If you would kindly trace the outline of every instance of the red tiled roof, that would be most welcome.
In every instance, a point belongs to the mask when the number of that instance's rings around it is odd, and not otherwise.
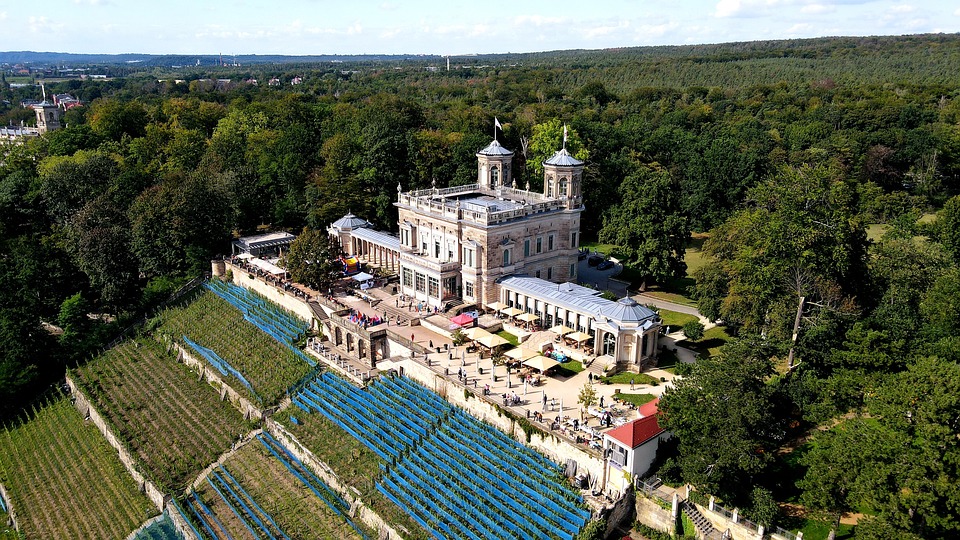
[[[634,449],[657,436],[664,431],[659,425],[657,421],[657,416],[653,415],[632,421],[610,431],[606,435],[621,443],[630,449]]]
[[[646,417],[656,415],[658,411],[659,398],[658,398],[651,401],[640,406],[638,410],[640,417]]]

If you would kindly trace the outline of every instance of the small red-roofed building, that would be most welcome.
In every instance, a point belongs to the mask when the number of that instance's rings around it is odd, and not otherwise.
[[[640,409],[641,418],[631,421],[604,434],[604,448],[608,450],[608,485],[619,490],[625,489],[630,479],[644,476],[649,470],[655,460],[660,441],[671,436],[659,426],[657,414],[657,400],[645,404]]]

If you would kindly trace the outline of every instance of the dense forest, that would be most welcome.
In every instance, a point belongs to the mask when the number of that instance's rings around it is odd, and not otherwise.
[[[62,129],[21,145],[4,146],[0,174],[0,409],[13,415],[63,375],[64,366],[81,362],[185,280],[208,268],[210,257],[228,250],[230,237],[264,228],[321,228],[350,211],[388,230],[395,229],[395,190],[470,183],[476,176],[475,152],[492,138],[494,116],[504,125],[500,142],[517,152],[517,183],[538,189],[538,164],[559,147],[564,123],[570,127],[570,149],[586,161],[584,234],[616,245],[652,284],[684,275],[683,246],[692,231],[710,233],[705,248],[712,261],[698,271],[692,293],[704,315],[724,322],[737,337],[717,355],[697,362],[662,402],[665,427],[677,435],[678,451],[662,465],[662,476],[687,481],[770,523],[779,519],[774,501],[789,498],[831,517],[847,511],[864,512],[857,538],[953,538],[960,534],[960,365],[960,79],[960,35],[891,38],[843,38],[706,46],[560,52],[459,62],[452,71],[431,71],[426,60],[199,68],[173,75],[169,68],[129,68],[115,80],[47,82],[47,92],[70,92],[87,104],[64,113]],[[12,87],[3,79],[2,123],[32,122],[34,112],[18,107],[20,100],[40,98],[38,87]],[[777,449],[812,432],[814,442],[801,458],[806,475],[792,480]],[[868,225],[886,224],[885,233],[867,238]],[[264,84],[271,76],[284,79],[280,88]]]

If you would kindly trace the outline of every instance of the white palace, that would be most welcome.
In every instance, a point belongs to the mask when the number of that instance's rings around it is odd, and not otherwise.
[[[612,356],[619,364],[639,366],[656,356],[660,320],[656,313],[627,298],[617,301],[602,299],[599,291],[576,285],[581,216],[584,210],[581,190],[584,165],[563,148],[543,163],[544,183],[543,193],[518,188],[512,174],[513,153],[495,140],[476,154],[479,163],[476,184],[404,192],[398,184],[398,235],[374,230],[369,222],[350,214],[331,224],[327,232],[338,238],[343,251],[400,274],[401,292],[437,308],[462,303],[486,306],[499,302],[538,316],[545,327],[561,324],[593,335],[596,353]]]

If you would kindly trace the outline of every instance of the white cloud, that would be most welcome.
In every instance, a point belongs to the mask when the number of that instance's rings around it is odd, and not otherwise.
[[[813,14],[813,15],[825,13],[831,13],[837,10],[834,5],[827,5],[819,3],[811,3],[803,6],[800,11],[805,14]]]
[[[3,12],[0,12],[0,21],[6,20],[8,16],[6,11]]]
[[[58,32],[65,26],[61,23],[55,23],[51,21],[45,16],[36,17],[31,15],[28,19],[28,27],[31,32],[36,33],[53,33]]]
[[[719,0],[716,7],[715,16],[719,18],[736,17],[755,17],[764,15],[769,9],[783,3],[783,0]]]
[[[813,25],[806,23],[798,23],[793,25],[784,32],[788,35],[808,35],[813,29]]]
[[[522,15],[513,19],[514,26],[526,26],[531,25],[537,27],[562,25],[571,23],[570,19],[561,17],[546,17],[539,15]]]
[[[900,5],[892,6],[889,11],[890,13],[899,14],[910,13],[915,10],[914,6],[907,4],[902,4]]]
[[[583,34],[586,38],[591,39],[599,37],[611,35],[621,30],[626,30],[629,26],[629,21],[625,20],[622,20],[614,24],[599,24],[591,28],[587,28],[583,29]]]

